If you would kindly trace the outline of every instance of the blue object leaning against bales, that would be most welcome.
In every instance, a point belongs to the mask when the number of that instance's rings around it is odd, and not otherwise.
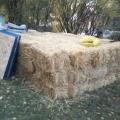
[[[12,47],[11,50],[11,51],[8,62],[6,66],[5,72],[2,79],[8,79],[13,75],[16,61],[17,57],[18,50],[19,46],[19,43],[21,36],[14,33],[12,33],[6,30],[0,30],[0,33],[4,35],[4,36],[8,36],[9,38],[9,36],[15,39],[10,42],[14,42]]]

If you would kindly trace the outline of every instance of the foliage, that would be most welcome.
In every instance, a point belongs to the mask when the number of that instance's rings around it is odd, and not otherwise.
[[[90,12],[87,8],[85,2],[86,4],[86,0],[84,1],[77,2],[79,1],[77,0],[68,0],[70,1],[66,0],[54,0],[53,3],[53,14],[57,17],[54,19],[58,19],[57,20],[60,24],[62,29],[64,30],[62,31],[65,31],[69,33],[74,33],[76,34],[78,32],[79,28],[85,27],[84,26],[85,19],[86,21],[87,19],[89,16],[88,12],[89,13]]]
[[[39,24],[46,26],[50,11],[49,6],[49,0],[26,0],[26,3],[25,1],[23,12],[24,10],[24,16],[23,16],[25,21],[23,22],[27,23],[28,21],[28,25],[33,28],[38,28],[36,27],[40,25]],[[26,11],[28,12],[25,12]]]
[[[1,5],[5,7],[7,12],[8,16],[10,22],[18,22],[16,23],[21,22],[22,16],[22,10],[21,12],[22,8],[23,5],[24,1],[25,0],[18,0],[20,1],[16,0],[2,0],[1,3]]]
[[[55,25],[56,23],[56,27],[58,27],[58,31],[62,31],[76,34],[85,30],[89,28],[90,30],[91,31],[96,28],[105,26],[110,23],[110,21],[114,18],[120,18],[120,0],[0,0],[0,7],[3,6],[4,6],[5,10],[0,10],[0,14],[2,14],[7,15],[10,22],[13,22],[17,24],[25,23],[26,24],[31,28],[36,29],[38,29],[39,26],[44,26],[45,28],[49,22],[50,24],[51,18],[50,16],[52,15],[53,27],[55,27],[54,23]]]
[[[97,7],[100,8],[101,11],[98,12],[104,12],[104,14],[109,15],[111,17],[113,17],[120,16],[120,11],[119,13],[120,9],[120,6],[119,8],[120,4],[120,1],[118,0],[99,0],[98,3]]]
[[[49,0],[4,0],[0,2],[2,3],[1,4],[6,6],[9,19],[10,22],[13,22],[17,24],[25,23],[26,24],[30,27],[36,29],[37,29],[37,25],[38,27],[40,23],[46,25],[47,23],[47,22],[49,15],[50,11],[49,13]]]
[[[73,33],[76,34],[80,32],[85,31],[85,29],[89,29],[90,33],[96,28],[99,28],[104,26],[110,23],[111,18],[117,17],[120,16],[119,9],[119,0],[83,0],[53,0],[53,14],[57,17],[55,18],[58,23],[59,23],[59,27],[63,30],[61,31],[65,31],[69,33]]]

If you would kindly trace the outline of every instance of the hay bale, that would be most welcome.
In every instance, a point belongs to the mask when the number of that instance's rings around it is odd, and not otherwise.
[[[82,36],[78,36],[69,34],[57,33],[45,33],[31,32],[27,32],[29,33],[23,35],[22,38],[21,42],[19,55],[17,69],[17,75],[24,77],[26,80],[31,81],[38,87],[46,94],[50,97],[55,99],[56,98],[66,98],[78,96],[85,91],[90,91],[101,87],[120,79],[120,42],[103,44],[103,45],[96,47],[85,47],[80,45],[80,40]]]

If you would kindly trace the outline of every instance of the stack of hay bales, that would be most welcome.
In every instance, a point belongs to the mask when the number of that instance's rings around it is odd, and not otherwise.
[[[19,54],[17,68],[17,73],[15,73],[21,77],[23,77],[27,80],[30,81],[39,88],[44,91],[45,94],[54,99],[59,98],[67,98],[79,96],[84,92],[93,90],[109,84],[115,81],[120,79],[120,42],[111,43],[103,44],[97,47],[85,47],[80,45],[80,40],[82,36],[69,34],[57,33],[45,33],[31,32],[27,32],[29,33],[23,35],[22,37]]]

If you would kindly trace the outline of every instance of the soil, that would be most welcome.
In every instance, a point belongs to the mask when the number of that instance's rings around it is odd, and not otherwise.
[[[31,87],[27,87],[29,86],[25,84],[20,80],[15,78],[13,79],[8,81],[2,80],[0,82],[0,120],[120,120],[120,81],[116,81],[115,83],[92,92],[86,92],[83,96],[81,100],[70,100],[61,100],[51,101],[46,97],[39,92],[38,92]]]

